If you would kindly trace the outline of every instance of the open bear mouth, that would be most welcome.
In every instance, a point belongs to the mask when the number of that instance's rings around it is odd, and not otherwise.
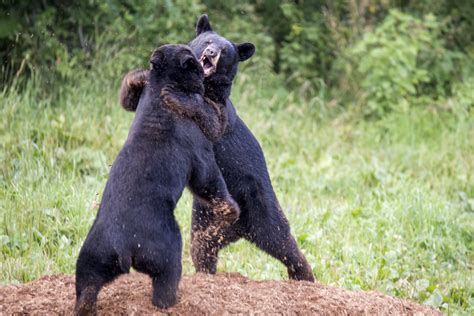
[[[199,61],[200,62],[202,67],[203,67],[205,77],[207,77],[211,75],[216,71],[218,59],[219,59],[220,54],[219,54],[214,57],[207,55],[203,53]]]

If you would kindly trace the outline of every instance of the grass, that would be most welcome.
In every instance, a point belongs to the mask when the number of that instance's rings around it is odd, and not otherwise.
[[[313,266],[314,273],[321,282],[354,289],[375,290],[440,307],[445,313],[474,313],[474,241],[474,117],[419,108],[412,109],[409,113],[392,113],[377,121],[364,120],[353,110],[329,117],[329,105],[317,98],[306,102],[282,88],[279,79],[262,77],[247,71],[239,74],[232,98],[241,116],[260,141],[266,156],[274,187],[300,246]],[[118,80],[112,82],[90,81],[91,75],[78,74],[77,84],[62,86],[56,98],[41,98],[40,85],[31,80],[22,90],[11,88],[0,93],[0,245],[1,249],[0,278],[1,283],[27,282],[43,275],[59,272],[73,273],[77,254],[94,218],[110,166],[125,139],[133,115],[120,109],[117,102]],[[286,279],[286,272],[281,264],[245,241],[239,241],[220,253],[219,271],[236,271],[255,279]],[[180,201],[176,213],[184,238],[184,273],[193,273],[189,250],[191,199],[187,192]]]

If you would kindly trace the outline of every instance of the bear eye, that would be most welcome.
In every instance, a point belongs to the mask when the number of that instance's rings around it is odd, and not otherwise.
[[[208,40],[205,42],[207,45],[212,44],[212,40]]]

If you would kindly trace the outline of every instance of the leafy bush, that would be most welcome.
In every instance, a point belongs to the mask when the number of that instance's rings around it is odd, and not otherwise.
[[[447,106],[452,109],[458,114],[464,115],[468,112],[474,109],[474,76],[464,78],[464,81],[458,82],[453,85],[453,96],[447,100]]]
[[[458,72],[459,62],[463,60],[463,55],[446,49],[440,35],[444,25],[432,15],[428,15],[420,19],[393,9],[383,22],[374,31],[366,32],[360,41],[346,51],[343,62],[345,74],[357,91],[350,91],[354,94],[362,95],[362,102],[366,101],[366,113],[381,115],[387,111],[396,110],[406,110],[418,101],[426,102],[428,98],[434,100],[451,94],[453,80]]]
[[[474,12],[469,1],[423,0],[415,2],[358,1],[266,1],[244,0],[237,3],[212,0],[141,1],[135,0],[90,0],[71,4],[67,1],[47,0],[40,1],[4,0],[0,2],[0,59],[2,64],[1,85],[38,78],[43,85],[41,91],[44,96],[61,93],[66,82],[74,82],[80,72],[86,72],[101,83],[117,85],[120,77],[131,68],[144,67],[152,48],[164,43],[186,43],[192,38],[196,18],[203,13],[209,13],[214,29],[234,41],[251,41],[256,44],[257,53],[250,61],[242,64],[244,71],[238,72],[243,81],[254,71],[281,75],[287,88],[294,91],[296,96],[314,103],[316,111],[328,109],[319,105],[326,102],[333,108],[344,110],[347,103],[364,104],[365,113],[381,115],[388,111],[406,109],[415,104],[429,104],[441,107],[453,101],[455,87],[465,86],[467,78],[472,78],[474,70],[464,71],[473,58],[474,46],[471,39],[474,32],[474,23],[469,18]]]
[[[290,25],[290,31],[286,36],[281,51],[281,70],[285,75],[287,82],[291,88],[296,86],[314,95],[317,85],[322,77],[329,71],[332,60],[332,48],[331,41],[324,22],[319,12],[313,11],[310,18],[305,18],[302,10],[298,8],[295,4],[286,3],[281,5],[281,8],[286,20]]]
[[[90,69],[97,66],[97,62],[113,64],[114,73],[123,72],[123,69],[147,56],[153,47],[168,42],[187,42],[191,37],[196,17],[205,10],[202,4],[189,0],[181,0],[170,2],[139,1],[133,0],[119,1],[115,0],[101,1],[93,0],[81,2],[72,6],[59,1],[47,0],[30,4],[30,1],[3,1],[0,8],[0,16],[11,17],[3,21],[5,27],[0,34],[0,57],[3,62],[5,74],[1,80],[7,82],[13,78],[37,72],[41,76],[47,78],[48,86],[54,86],[54,80],[59,79],[61,83],[68,79],[73,79],[76,72],[82,69]]]

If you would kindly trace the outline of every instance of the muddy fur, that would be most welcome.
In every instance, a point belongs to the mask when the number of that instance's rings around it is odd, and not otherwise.
[[[192,120],[196,123],[206,137],[213,142],[218,141],[222,136],[227,126],[227,111],[225,111],[225,105],[217,103],[208,98],[202,96],[198,94],[190,94],[192,95],[181,94],[175,90],[172,86],[168,86],[162,89],[161,95],[164,107],[175,113],[183,116]],[[206,106],[200,106],[203,102]]]
[[[227,126],[227,111],[225,111],[225,105],[217,103],[208,98],[204,97],[204,103],[208,106],[204,107],[195,105],[202,103],[203,101],[200,95],[192,94],[189,95],[176,93],[172,85],[163,88],[161,95],[163,99],[163,106],[173,112],[193,120],[200,128],[206,137],[214,142],[221,137]],[[148,81],[149,70],[133,70],[126,74],[122,81],[119,100],[120,105],[127,111],[136,111],[141,94]]]

